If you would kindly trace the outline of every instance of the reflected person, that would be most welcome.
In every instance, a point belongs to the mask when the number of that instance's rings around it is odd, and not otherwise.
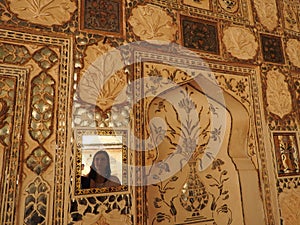
[[[90,168],[90,172],[85,176],[81,176],[81,188],[83,189],[92,188],[113,187],[118,186],[120,185],[120,181],[117,176],[112,176],[111,174],[110,161],[108,153],[105,151],[101,150],[97,152],[96,152],[93,158],[92,164]]]

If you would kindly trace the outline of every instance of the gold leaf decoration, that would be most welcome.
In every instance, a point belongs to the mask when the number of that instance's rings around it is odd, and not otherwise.
[[[240,59],[251,59],[255,56],[258,49],[258,44],[255,39],[254,35],[248,30],[244,28],[234,27],[230,27],[225,30],[224,29],[223,43],[224,43],[227,50],[231,55]]]
[[[70,19],[71,15],[76,9],[76,5],[74,1],[68,0],[8,0],[9,6],[11,11],[16,14],[18,18],[28,21],[32,23],[44,25],[49,26],[54,25],[61,25]]]
[[[290,39],[289,41],[288,39],[286,51],[289,58],[293,65],[294,65],[300,68],[300,42],[298,40],[294,39]]]
[[[268,107],[269,111],[281,117],[281,118],[292,111],[292,108],[291,95],[288,88],[288,84],[285,81],[285,76],[281,73],[277,71],[269,71],[267,75],[267,87],[266,94],[268,105]]]
[[[127,100],[127,96],[124,88],[127,83],[126,74],[123,68],[124,62],[123,64],[122,58],[119,51],[114,49],[111,50],[102,46],[97,46],[100,48],[94,48],[88,50],[91,55],[97,56],[95,61],[92,62],[92,59],[88,58],[86,62],[88,66],[80,80],[79,89],[79,95],[82,100],[86,102],[99,107],[102,111],[106,111],[114,105],[121,104]]]
[[[149,5],[139,6],[132,10],[132,14],[128,21],[132,27],[134,33],[142,39],[140,40],[145,40],[168,41],[174,41],[176,32],[177,32],[177,28],[172,19],[168,14],[159,7],[147,4]]]

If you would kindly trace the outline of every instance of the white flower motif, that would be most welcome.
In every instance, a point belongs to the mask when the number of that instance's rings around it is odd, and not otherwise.
[[[299,41],[295,39],[290,39],[289,41],[288,39],[286,51],[289,58],[293,65],[294,65],[300,68],[300,41]]]
[[[277,12],[276,1],[274,0],[254,0],[254,5],[261,23],[270,31],[274,30],[278,25],[278,19]]]
[[[71,18],[71,14],[76,10],[76,6],[75,1],[67,0],[8,0],[8,5],[9,3],[10,10],[16,14],[18,18],[28,21],[32,23],[44,25],[49,26],[56,24],[57,25],[61,25],[67,21]]]
[[[248,29],[237,27],[230,27],[225,30],[224,31],[223,42],[227,50],[231,55],[240,59],[251,59],[256,55],[258,48],[258,44],[255,39],[254,35]]]
[[[88,48],[86,52],[89,57],[85,57],[85,65],[84,72],[80,79],[79,88],[79,95],[82,100],[93,105],[98,106],[101,110],[105,111],[109,109],[114,105],[121,104],[127,100],[127,96],[124,88],[127,84],[127,78],[126,74],[123,69],[124,63],[120,54],[119,50],[103,45],[99,44],[96,46],[92,46]]]
[[[291,93],[289,92],[288,85],[285,81],[285,76],[281,73],[277,71],[269,71],[267,75],[267,83],[266,98],[267,96],[268,107],[269,111],[281,117],[281,118],[285,115],[289,113],[293,110],[292,108]]]
[[[149,5],[139,6],[133,9],[132,14],[128,21],[132,27],[134,33],[142,39],[140,40],[170,41],[174,41],[176,32],[177,32],[177,28],[172,19],[168,14],[159,7],[147,4]]]

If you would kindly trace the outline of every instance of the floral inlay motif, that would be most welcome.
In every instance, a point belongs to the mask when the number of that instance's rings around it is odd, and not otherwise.
[[[261,35],[262,52],[264,60],[268,62],[279,63],[284,63],[284,57],[282,47],[282,43],[280,37],[265,35]]]
[[[1,42],[0,45],[0,62],[3,63],[8,63],[13,64],[22,65],[29,61],[31,57],[31,56],[28,50],[25,46],[18,45],[5,43]]]
[[[15,100],[16,96],[15,91],[17,88],[16,80],[13,77],[9,78],[0,76],[0,143],[4,146],[9,146],[11,142],[10,137],[12,129],[14,113],[13,114],[14,107],[16,103]]]
[[[111,48],[110,46],[99,44],[100,45],[89,48],[88,49],[86,54],[92,56],[85,59],[86,64],[85,70],[80,80],[79,87],[79,95],[82,100],[98,107],[103,111],[110,109],[113,105],[117,105],[123,103],[127,100],[126,90],[124,89],[127,84],[127,77],[125,72],[123,68],[124,64],[120,52],[116,49]]]
[[[7,0],[11,11],[17,14],[18,18],[28,21],[32,23],[44,25],[48,26],[55,25],[61,25],[67,21],[71,18],[72,14],[76,9],[76,2],[69,0]]]
[[[32,87],[33,85],[32,91],[31,108],[30,129],[30,133],[31,137],[39,143],[43,143],[52,133],[53,123],[54,97],[55,93],[54,86],[55,82],[51,76],[43,72],[41,74],[35,77],[32,81]]]
[[[270,31],[274,30],[278,25],[278,21],[277,10],[276,1],[274,0],[254,0],[254,5],[261,23]]]
[[[225,163],[222,159],[217,158],[213,161],[211,169],[214,170],[218,171],[218,176],[213,176],[212,174],[208,174],[205,176],[210,182],[209,187],[213,188],[218,190],[217,194],[212,194],[212,192],[209,192],[210,197],[211,195],[212,200],[210,208],[213,212],[213,216],[215,221],[215,224],[224,224],[230,225],[233,221],[232,215],[232,211],[226,202],[229,199],[230,195],[229,190],[225,189],[225,183],[230,179],[228,176],[228,171],[222,168]]]
[[[180,197],[180,201],[183,208],[188,211],[192,213],[192,216],[200,216],[200,211],[208,205],[209,197],[209,195],[203,182],[200,177],[197,173],[197,168],[196,161],[192,160],[187,164],[189,164],[190,170],[187,178],[182,188]]]
[[[9,109],[5,100],[1,99],[0,100],[0,144],[1,144],[6,147],[7,143],[5,143],[5,139],[8,133],[7,127],[9,122],[5,121],[8,115],[8,113]],[[6,129],[6,133],[5,131]]]
[[[156,184],[153,184],[153,186],[157,187],[160,194],[160,197],[155,197],[153,203],[155,208],[160,208],[163,206],[170,208],[170,212],[172,216],[176,216],[177,215],[177,211],[175,206],[174,204],[174,200],[179,196],[172,197],[172,199],[168,200],[166,199],[166,195],[168,191],[174,189],[171,186],[172,183],[177,181],[178,177],[176,176],[172,176],[164,185],[163,182],[160,182]],[[155,221],[159,223],[163,221],[168,221],[170,224],[171,220],[171,216],[161,212],[158,212],[154,218],[152,220],[152,225]],[[154,177],[157,178],[158,180],[158,177]]]
[[[299,41],[295,39],[289,39],[287,42],[287,44],[286,51],[289,58],[293,65],[294,65],[300,68],[300,41]]]
[[[248,107],[250,105],[249,92],[250,87],[249,80],[245,77],[241,77],[228,75],[224,76],[226,75],[216,73],[215,75],[219,85],[223,88],[241,101],[244,105]]]
[[[38,147],[30,154],[26,161],[26,163],[27,167],[37,174],[39,175],[49,167],[52,161],[51,154],[41,147]]]
[[[117,33],[122,33],[122,22],[121,24],[122,14],[121,1],[117,0],[112,0],[108,1],[104,0],[82,0],[81,2],[83,13],[81,14],[85,17],[82,19],[81,24],[82,29],[85,29],[101,31]]]
[[[45,47],[41,49],[33,54],[33,58],[38,64],[41,68],[45,70],[50,68],[58,61],[58,57],[56,53],[51,49],[49,47]]]
[[[292,107],[291,94],[288,85],[285,80],[285,76],[280,72],[275,70],[272,70],[268,72],[267,77],[267,87],[266,94],[268,106],[267,107],[269,111],[281,117],[281,118],[292,111]]]
[[[129,208],[131,205],[131,199],[126,195],[110,195],[112,196],[89,197],[87,200],[86,198],[76,199],[72,202],[72,209],[71,207],[72,212],[71,216],[74,220],[69,224],[80,225],[85,224],[86,220],[91,225],[116,225],[121,224],[128,225],[132,225],[130,212]]]
[[[258,44],[253,34],[248,29],[237,27],[230,27],[224,30],[223,43],[224,43],[227,50],[231,55],[240,59],[254,59],[252,58],[256,55],[258,48]]]
[[[25,200],[25,204],[24,221],[26,225],[32,225],[37,224],[46,225],[47,223],[47,208],[49,195],[48,193],[50,189],[47,183],[43,181],[42,181],[40,177],[38,177],[26,188],[27,196]]]
[[[169,41],[174,41],[177,30],[177,26],[172,19],[162,8],[152,5],[148,5],[140,6],[132,10],[132,14],[128,20],[129,24],[130,24],[135,35],[139,36],[141,40],[146,40]]]
[[[183,45],[186,47],[211,53],[218,54],[219,52],[219,45],[218,36],[217,25],[216,23],[200,20],[195,20],[191,18],[186,17],[182,17],[181,19],[182,27]]]

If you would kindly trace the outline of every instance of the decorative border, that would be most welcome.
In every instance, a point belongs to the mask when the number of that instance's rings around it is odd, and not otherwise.
[[[168,62],[175,66],[183,67],[200,68],[209,68],[214,72],[220,72],[232,74],[238,74],[248,76],[251,84],[250,92],[253,92],[249,95],[252,96],[251,101],[251,106],[253,103],[253,107],[250,113],[254,125],[256,130],[257,148],[257,152],[259,160],[260,172],[259,176],[262,183],[261,187],[263,190],[263,198],[264,206],[266,209],[267,218],[266,219],[268,224],[273,225],[275,224],[274,218],[274,210],[272,206],[272,197],[270,181],[272,172],[268,170],[267,154],[266,153],[264,141],[264,131],[262,119],[263,112],[260,103],[262,101],[258,83],[259,75],[257,67],[243,67],[228,65],[221,63],[217,63],[210,61],[201,60],[193,58],[181,58],[176,55],[164,55],[156,51],[153,52],[136,49],[133,54],[134,54],[133,59],[136,63],[133,70],[134,76],[134,80],[137,80],[143,76],[142,66],[142,62],[152,61],[169,64]],[[139,199],[144,198],[146,189],[142,187],[138,187],[136,190],[137,206],[137,216],[136,214],[137,221],[146,221],[145,215],[143,213],[147,209],[145,200],[143,204]],[[143,110],[143,105],[139,103],[140,104],[136,104],[135,113],[136,118],[138,118],[135,123],[136,125],[136,130],[142,137],[143,135],[142,127],[144,123],[145,113]],[[141,94],[143,89],[141,84],[137,83],[134,90],[134,97],[138,99],[143,99]],[[136,162],[139,164],[143,162],[143,155],[138,153]],[[141,149],[141,143],[136,143],[136,148]],[[136,178],[142,180],[141,176]]]
[[[5,170],[5,174],[2,174],[1,185],[2,183],[1,192],[1,201],[2,203],[0,220],[1,224],[11,225],[15,224],[16,217],[14,213],[16,212],[16,208],[18,204],[18,188],[19,172],[20,168],[18,163],[15,163],[20,161],[20,155],[22,147],[22,141],[21,137],[23,132],[21,124],[24,119],[24,115],[26,100],[27,81],[28,77],[29,69],[4,66],[0,66],[0,76],[5,76],[13,78],[16,80],[15,99],[15,105],[13,111],[14,123],[12,127],[11,136],[11,142],[10,149],[7,149],[6,158],[3,170]]]
[[[71,89],[72,81],[71,77],[72,71],[72,62],[71,58],[73,54],[72,47],[72,39],[64,37],[56,37],[26,33],[16,31],[0,29],[0,37],[19,42],[27,42],[39,44],[46,44],[59,46],[61,49],[61,54],[59,71],[59,75],[57,111],[56,139],[55,162],[55,180],[53,194],[53,216],[52,220],[54,224],[59,225],[65,224],[62,216],[64,213],[65,197],[64,199],[65,190],[64,186],[65,170],[66,172],[65,164],[67,148],[68,127],[70,103]],[[16,137],[16,141],[20,139]],[[21,119],[21,116],[17,117]],[[19,110],[18,112],[23,112]]]

